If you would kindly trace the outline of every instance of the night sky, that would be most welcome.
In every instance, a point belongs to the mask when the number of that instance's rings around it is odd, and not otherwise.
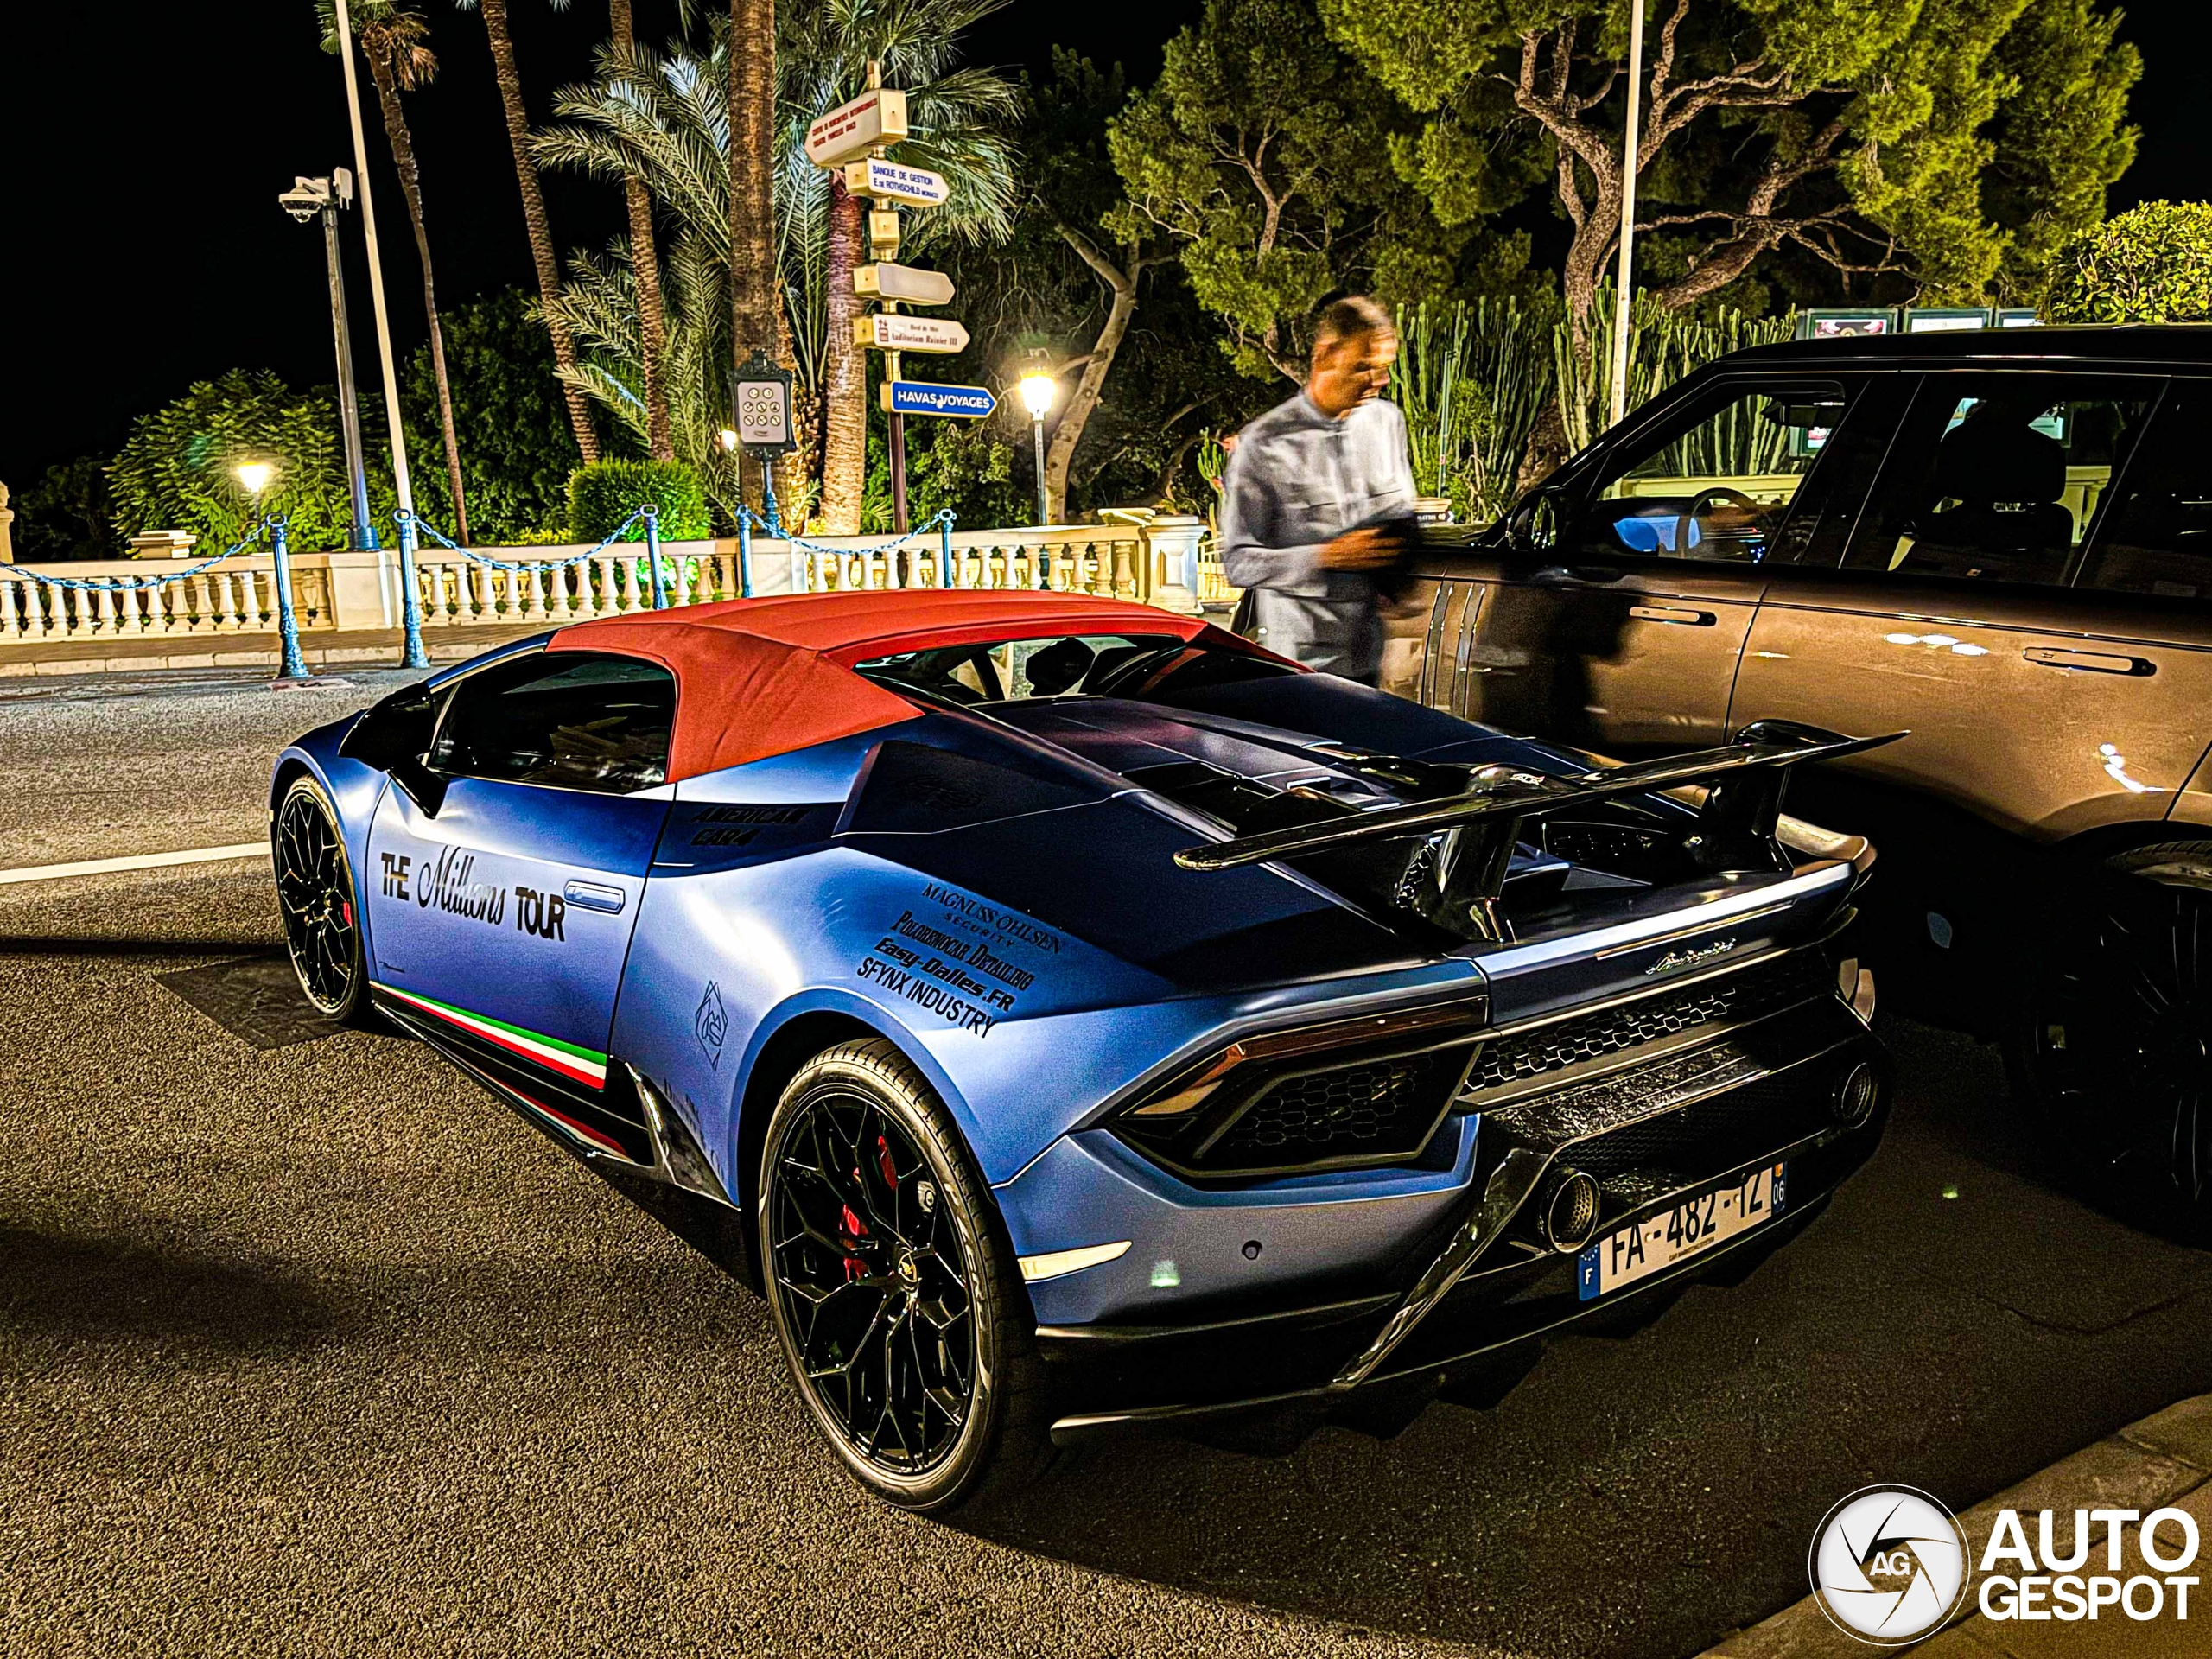
[[[296,385],[328,382],[334,375],[320,230],[295,224],[275,202],[293,176],[352,164],[337,60],[321,51],[311,0],[235,0],[221,8],[123,7],[10,5],[0,52],[0,251],[10,276],[0,347],[0,479],[20,492],[50,462],[118,448],[132,418],[230,366],[272,368]],[[442,304],[533,279],[481,18],[426,0],[442,72],[437,85],[409,99]],[[2201,111],[2204,62],[2194,0],[2138,0],[2123,29],[2147,59],[2133,110],[2144,135],[2137,164],[2114,191],[2111,206],[2212,195],[2212,128]],[[1135,85],[1157,73],[1161,43],[1198,13],[1200,0],[1128,0],[1091,7],[1019,0],[971,33],[969,60],[1043,73],[1054,43],[1126,65]],[[557,86],[582,78],[607,27],[604,7],[582,0],[558,14],[539,0],[512,0],[518,54],[534,116],[543,116]],[[361,79],[396,342],[404,359],[424,332],[412,243],[365,70]],[[549,211],[558,247],[598,249],[620,227],[620,196],[610,186],[548,173]],[[365,391],[375,375],[366,276],[353,218],[349,291]],[[654,42],[674,30],[672,0],[636,0],[639,37]]]

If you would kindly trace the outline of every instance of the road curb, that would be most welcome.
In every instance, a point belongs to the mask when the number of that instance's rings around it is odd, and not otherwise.
[[[2187,1399],[2118,1431],[1958,1516],[1977,1562],[2000,1511],[2109,1507],[2148,1510],[2164,1507],[2212,1481],[2212,1393]],[[1843,1633],[1809,1596],[1761,1623],[1738,1632],[1707,1650],[1698,1659],[1867,1659],[1871,1645]],[[1947,1654],[1980,1651],[1972,1640],[1974,1628],[1987,1624],[1970,1600],[1956,1618],[1913,1647],[1924,1649],[1939,1643]],[[1891,1647],[1891,1654],[1914,1650]]]

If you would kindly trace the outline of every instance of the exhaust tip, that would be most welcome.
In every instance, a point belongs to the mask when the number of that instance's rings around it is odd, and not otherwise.
[[[1830,1105],[1834,1121],[1844,1128],[1856,1128],[1864,1125],[1872,1116],[1879,1096],[1879,1084],[1873,1066],[1863,1061],[1853,1064],[1838,1082]]]
[[[1571,1255],[1583,1249],[1597,1231],[1602,1195],[1597,1180],[1586,1172],[1569,1169],[1554,1189],[1543,1218],[1546,1238],[1554,1250]]]

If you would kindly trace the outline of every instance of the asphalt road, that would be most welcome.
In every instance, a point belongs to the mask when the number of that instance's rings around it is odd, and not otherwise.
[[[832,1468],[782,1376],[762,1306],[416,1044],[354,1032],[259,1049],[188,1004],[162,976],[215,963],[222,983],[276,982],[278,933],[264,870],[243,863],[0,888],[0,1653],[1283,1654],[1440,1650],[1588,1657],[1686,1655],[1802,1596],[1811,1529],[1834,1501],[1864,1483],[1907,1481],[1963,1507],[2170,1401],[2212,1389],[2212,1257],[2152,1240],[2052,1192],[2020,1156],[1994,1055],[1946,1032],[1893,1024],[1902,1097],[1884,1149],[1816,1228],[1736,1290],[1697,1289],[1639,1338],[1564,1341],[1496,1412],[1436,1406],[1391,1442],[1330,1429],[1287,1459],[1158,1442],[1092,1453],[988,1523],[920,1522],[875,1505]],[[121,697],[60,683],[0,698],[0,868],[254,838],[267,757],[283,734],[396,683],[276,695],[213,676]]]

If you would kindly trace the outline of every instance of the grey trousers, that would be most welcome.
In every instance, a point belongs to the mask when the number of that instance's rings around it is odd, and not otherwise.
[[[1313,669],[1372,685],[1378,679],[1383,640],[1382,621],[1370,595],[1351,600],[1305,598],[1261,587],[1249,592],[1253,602],[1253,638],[1256,643]]]

